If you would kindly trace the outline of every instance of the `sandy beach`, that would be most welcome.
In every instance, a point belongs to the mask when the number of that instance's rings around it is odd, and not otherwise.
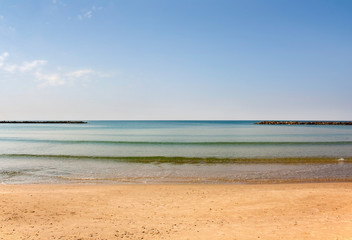
[[[0,216],[0,239],[128,239],[335,239],[352,239],[352,183],[309,183],[305,184],[273,184],[251,185],[4,185],[0,186],[1,211]]]

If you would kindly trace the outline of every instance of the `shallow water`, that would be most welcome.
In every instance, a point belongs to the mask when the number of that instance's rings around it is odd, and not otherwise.
[[[88,124],[78,125],[56,124],[0,124],[0,182],[5,183],[94,183],[191,182],[227,182],[231,183],[302,180],[310,181],[315,180],[352,179],[351,163],[352,153],[352,126],[281,126],[255,125],[253,121],[88,121]],[[345,161],[336,161],[342,157]]]

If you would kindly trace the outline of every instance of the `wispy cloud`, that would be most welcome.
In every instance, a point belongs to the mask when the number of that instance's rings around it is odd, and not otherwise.
[[[48,62],[44,60],[36,60],[28,62],[24,62],[21,64],[7,63],[7,61],[6,61],[9,56],[9,52],[5,52],[0,55],[0,69],[6,72],[12,73],[19,72],[24,72],[33,70],[38,68],[44,65]]]
[[[48,61],[42,60],[36,60],[29,62],[24,62],[21,64],[9,64],[5,63],[5,60],[8,55],[9,57],[9,54],[7,53],[2,54],[4,55],[0,55],[4,58],[0,58],[0,66],[2,70],[11,73],[20,72],[24,72],[33,70],[38,68],[46,64],[47,62]]]
[[[7,52],[5,52],[1,54],[0,57],[0,70],[2,68],[4,64],[6,59],[9,55]]]
[[[90,69],[81,69],[83,70],[79,70],[71,72],[67,74],[67,77],[72,78],[79,78],[84,77],[90,75],[94,73],[94,71]]]
[[[38,71],[34,73],[36,74],[35,75],[36,79],[40,81],[41,82],[39,85],[40,87],[47,86],[58,86],[66,84],[64,80],[60,78],[59,74],[43,74],[42,72]]]
[[[52,3],[57,6],[58,5],[62,7],[66,7],[67,6],[63,1],[57,0],[52,0]]]
[[[88,10],[90,11],[87,11],[79,15],[78,14],[78,18],[79,20],[83,20],[85,18],[90,19],[92,16],[92,11]]]
[[[58,86],[68,84],[70,84],[74,82],[88,80],[94,76],[97,77],[102,77],[103,75],[98,72],[95,71],[90,69],[79,69],[81,70],[77,70],[69,72],[60,72],[49,74],[43,74],[43,73],[39,71],[35,73],[36,78],[41,81],[40,86],[39,84],[40,87],[51,86]]]
[[[16,32],[15,28],[9,25],[6,20],[4,16],[0,14],[0,34],[3,35],[10,35]]]
[[[97,11],[102,9],[102,7],[100,7],[92,6],[91,8],[87,9],[83,9],[79,15],[77,15],[77,17],[79,20],[90,19],[93,17],[93,13],[95,13]]]
[[[17,74],[19,75],[24,74],[32,76],[39,84],[38,86],[42,87],[49,86],[59,86],[67,84],[71,84],[78,81],[83,81],[88,80],[93,77],[105,77],[107,76],[91,69],[79,69],[72,71],[65,71],[61,69],[57,69],[55,72],[49,71],[43,68],[47,65],[47,60],[40,60],[26,61],[20,64],[8,63],[7,58],[9,57],[9,53],[5,52],[0,55],[0,70],[8,74]]]
[[[29,62],[25,62],[20,66],[18,67],[21,72],[28,71],[35,69],[37,69],[39,67],[47,64],[47,61],[45,60],[36,60]]]

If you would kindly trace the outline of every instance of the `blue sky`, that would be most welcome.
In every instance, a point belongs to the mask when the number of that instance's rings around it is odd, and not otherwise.
[[[8,120],[55,119],[222,119],[257,119],[352,120],[352,1],[272,1],[180,0],[174,1],[158,0],[92,1],[42,0],[34,1],[0,0],[0,119]]]

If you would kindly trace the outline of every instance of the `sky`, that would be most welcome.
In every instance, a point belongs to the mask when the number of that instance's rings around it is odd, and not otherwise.
[[[352,1],[300,0],[295,1],[255,0],[113,0],[0,0],[0,120],[7,120],[267,120],[352,120]]]

